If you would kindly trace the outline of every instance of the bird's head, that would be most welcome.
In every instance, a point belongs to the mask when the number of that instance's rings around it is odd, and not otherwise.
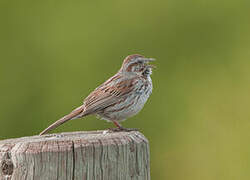
[[[146,77],[151,75],[152,73],[152,68],[156,67],[148,63],[155,60],[156,59],[150,58],[145,58],[144,56],[137,54],[133,54],[135,55],[130,55],[125,58],[123,62],[122,66],[120,70],[122,72],[139,75],[140,76],[144,76]]]

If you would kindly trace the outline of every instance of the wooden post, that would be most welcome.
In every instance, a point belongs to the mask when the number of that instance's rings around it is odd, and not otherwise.
[[[91,132],[78,132],[55,134],[40,136],[25,137],[0,141],[0,180],[85,180],[150,180],[149,144],[147,139],[141,133],[136,131],[128,132],[89,131]]]

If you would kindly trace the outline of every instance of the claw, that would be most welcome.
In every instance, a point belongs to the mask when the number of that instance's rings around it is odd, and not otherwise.
[[[125,132],[138,131],[140,130],[136,128],[127,128],[121,127],[119,128],[109,128],[108,130],[112,132],[123,132],[124,131]]]

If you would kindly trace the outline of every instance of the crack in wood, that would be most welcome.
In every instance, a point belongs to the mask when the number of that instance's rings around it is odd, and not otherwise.
[[[1,168],[1,169],[3,173],[3,175],[12,175],[13,173],[14,166],[12,161],[10,157],[10,153],[8,151],[6,154],[6,158],[2,161]]]
[[[114,180],[150,180],[149,148],[148,141],[140,132],[120,132],[102,133],[105,131],[94,131],[90,132],[78,132],[64,133],[57,135],[36,136],[5,140],[0,141],[0,179],[22,180],[33,179],[55,179],[66,180],[70,179],[75,180],[81,179],[90,180],[99,180],[103,179]]]
[[[73,168],[72,176],[72,180],[75,180],[75,162],[76,164],[75,159],[75,150],[74,141],[72,141],[72,153],[73,155],[72,154],[73,158],[72,156],[73,160],[72,158],[73,162],[72,167],[73,165],[72,170]]]

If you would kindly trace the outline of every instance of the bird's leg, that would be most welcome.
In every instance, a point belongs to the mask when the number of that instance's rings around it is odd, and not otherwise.
[[[124,131],[128,132],[133,131],[138,131],[138,129],[134,128],[124,128],[118,121],[114,120],[112,121],[117,128],[114,128],[108,129],[114,132]]]
[[[113,122],[116,127],[120,129],[122,129],[123,128],[119,122],[114,120]]]

